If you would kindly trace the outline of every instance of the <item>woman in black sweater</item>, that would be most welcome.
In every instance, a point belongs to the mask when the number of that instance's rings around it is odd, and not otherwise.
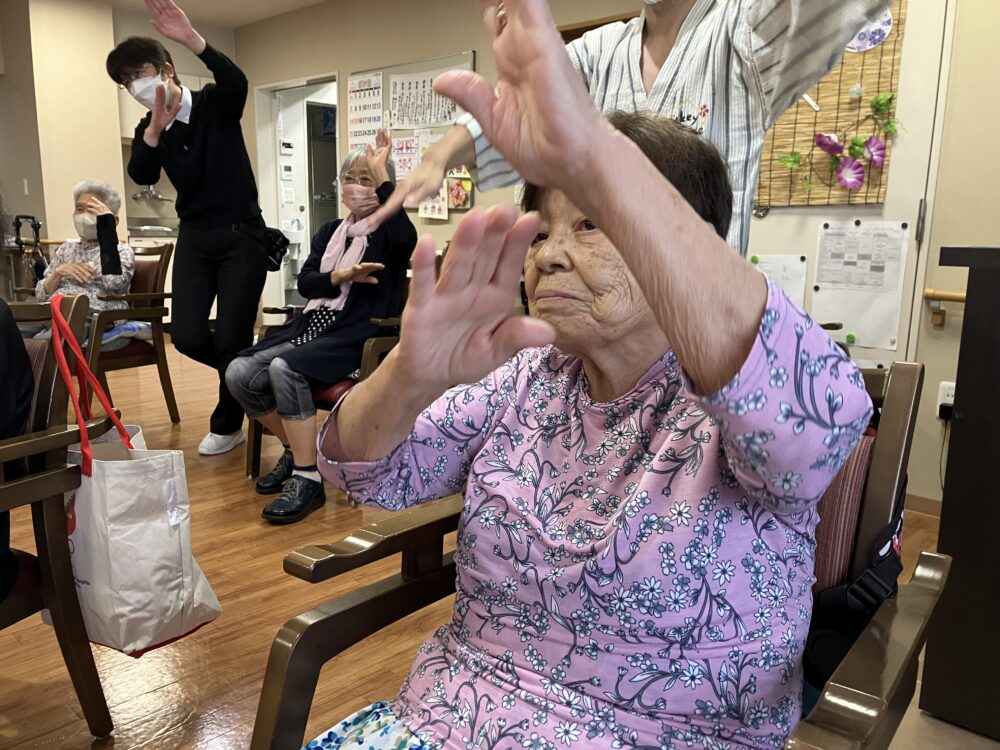
[[[310,387],[344,380],[359,368],[365,341],[379,332],[370,319],[396,317],[402,312],[407,269],[417,238],[415,228],[402,210],[369,235],[352,236],[352,228],[388,199],[394,189],[388,136],[381,130],[376,149],[354,152],[341,168],[341,197],[351,212],[347,219],[334,221],[323,226],[312,239],[312,251],[298,278],[298,290],[310,303],[288,328],[243,352],[228,367],[225,378],[229,388],[251,419],[256,419],[280,439],[286,449],[271,472],[257,480],[257,491],[262,494],[282,493],[264,509],[262,516],[272,523],[294,523],[325,503],[323,484],[316,467],[315,407]]]

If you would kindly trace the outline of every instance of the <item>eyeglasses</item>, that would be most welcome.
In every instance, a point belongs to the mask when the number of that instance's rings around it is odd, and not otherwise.
[[[148,63],[140,69],[132,71],[125,75],[124,80],[117,85],[120,90],[128,90],[136,80],[154,75],[159,76],[161,71],[152,64]]]
[[[348,174],[341,179],[341,183],[344,185],[360,185],[364,187],[374,187],[374,181],[369,175],[362,175],[358,177]]]

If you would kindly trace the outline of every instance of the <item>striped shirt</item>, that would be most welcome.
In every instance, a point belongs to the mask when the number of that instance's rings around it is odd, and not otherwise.
[[[696,0],[650,91],[645,90],[640,69],[644,15],[626,23],[618,22],[593,30],[568,45],[568,53],[601,111],[652,111],[674,118],[703,134],[717,146],[728,163],[734,192],[734,215],[727,241],[745,256],[753,201],[759,174],[760,156],[767,128],[838,61],[848,41],[867,20],[887,4],[887,0]],[[458,120],[474,137],[481,190],[513,185],[521,178],[487,141],[478,123],[468,114]]]

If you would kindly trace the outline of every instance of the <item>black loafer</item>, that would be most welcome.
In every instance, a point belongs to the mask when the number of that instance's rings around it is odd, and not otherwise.
[[[281,492],[284,485],[291,477],[293,473],[293,457],[290,449],[285,449],[270,473],[259,477],[256,483],[256,491],[260,494],[275,494]]]
[[[261,514],[263,518],[273,524],[291,524],[303,519],[312,512],[322,507],[326,501],[323,483],[314,481],[301,476],[292,476],[284,485],[281,495],[266,507]]]

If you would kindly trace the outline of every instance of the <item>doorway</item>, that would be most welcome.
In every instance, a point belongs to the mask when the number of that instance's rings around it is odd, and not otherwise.
[[[338,217],[338,197],[336,180],[340,165],[338,149],[338,78],[335,74],[322,78],[265,87],[257,91],[259,185],[261,205],[269,225],[279,227],[291,241],[281,272],[269,275],[264,294],[264,307],[280,307],[305,304],[305,300],[297,291],[297,278],[311,251],[311,238],[322,225]]]

